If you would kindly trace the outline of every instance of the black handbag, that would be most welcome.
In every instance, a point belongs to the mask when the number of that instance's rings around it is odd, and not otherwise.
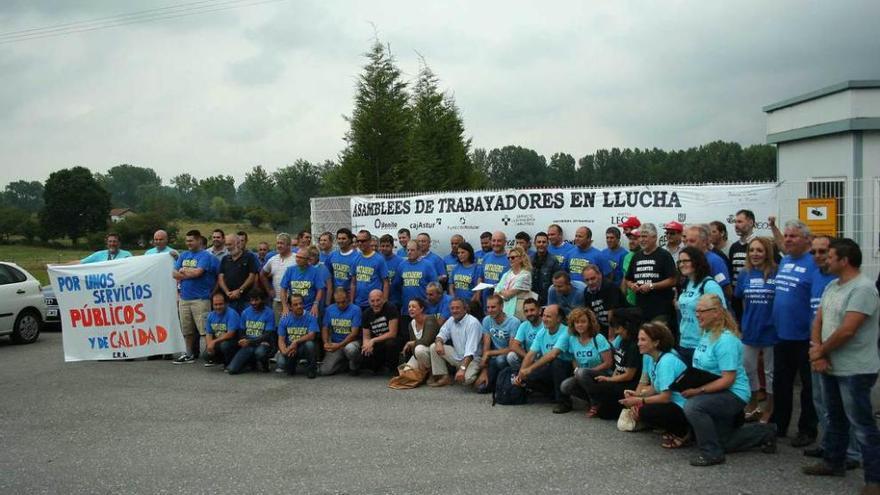
[[[677,392],[681,392],[688,389],[698,389],[720,378],[720,376],[707,371],[695,368],[688,368],[670,385],[669,389]]]

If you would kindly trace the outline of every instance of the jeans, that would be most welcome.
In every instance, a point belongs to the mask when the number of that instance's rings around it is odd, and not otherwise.
[[[257,365],[261,366],[263,370],[268,370],[268,361],[270,356],[274,354],[275,349],[262,343],[256,346],[250,345],[238,349],[227,368],[230,375],[240,374],[251,365]]]
[[[297,345],[297,349],[294,356],[290,358],[283,354],[279,354],[277,367],[286,371],[288,375],[294,375],[296,371],[298,361],[302,358],[307,359],[307,370],[316,370],[317,366],[316,361],[316,347],[314,341],[306,341]]]
[[[877,373],[845,376],[835,376],[822,374],[822,390],[825,406],[827,410],[828,428],[822,441],[825,463],[836,468],[844,468],[847,445],[849,441],[851,427],[861,451],[866,483],[880,483],[880,435],[872,411],[870,392],[877,379]]]
[[[549,395],[557,402],[568,402],[571,400],[562,394],[561,387],[562,382],[572,374],[573,370],[571,362],[557,358],[550,363],[532,372],[525,381],[528,387],[540,390]]]
[[[236,340],[225,340],[214,346],[214,353],[207,353],[207,359],[214,361],[216,363],[222,362],[223,366],[228,366],[236,353],[238,345]]]
[[[508,360],[506,355],[497,355],[492,357],[488,361],[488,390],[494,390],[498,375],[502,369],[509,366]]]
[[[812,378],[808,355],[809,347],[809,341],[786,341],[782,340],[774,346],[774,371],[773,384],[774,406],[773,421],[777,426],[777,431],[780,436],[786,436],[791,419],[795,376],[799,373],[802,385],[800,396],[800,404],[801,410],[798,422],[798,433],[816,437],[818,420],[813,403],[812,392]]]
[[[736,427],[736,417],[742,413],[746,403],[729,390],[719,392],[702,394],[689,398],[684,409],[684,413],[694,432],[699,450],[706,459],[723,459],[725,451],[739,451],[758,446],[775,434],[775,426],[758,423]]]
[[[825,405],[822,389],[822,373],[812,372],[812,390],[814,406],[817,414],[819,427],[823,435],[828,431],[828,426],[827,409]],[[847,450],[847,459],[861,462],[861,456],[857,441],[853,431],[850,429],[849,442]],[[820,441],[819,445],[823,444]]]
[[[686,417],[682,409],[677,405],[671,401],[667,403],[658,403],[646,404],[641,407],[639,411],[639,420],[650,427],[662,429],[669,433],[681,437],[685,436],[688,432],[690,428]]]

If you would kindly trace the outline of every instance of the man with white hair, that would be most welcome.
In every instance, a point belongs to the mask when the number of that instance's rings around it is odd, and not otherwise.
[[[677,335],[677,321],[674,305],[674,289],[678,280],[678,274],[673,256],[666,249],[659,249],[657,229],[653,223],[644,223],[639,229],[641,251],[634,253],[625,276],[625,286],[636,294],[636,305],[642,309],[644,321],[658,320],[665,323],[672,330],[673,335]]]
[[[255,283],[259,269],[259,264],[255,257],[243,251],[237,234],[228,234],[225,238],[225,247],[228,253],[221,261],[217,280],[218,288],[224,292],[229,299],[229,305],[240,313],[249,305],[248,294],[251,288]]]

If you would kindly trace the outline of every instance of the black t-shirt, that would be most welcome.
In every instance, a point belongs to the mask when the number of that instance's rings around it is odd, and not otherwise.
[[[391,321],[399,319],[399,313],[392,303],[385,303],[379,313],[375,313],[371,306],[364,309],[362,313],[362,329],[368,329],[372,337],[377,337],[386,333],[390,330],[389,325]]]
[[[633,340],[622,340],[619,348],[614,348],[614,374],[622,374],[626,372],[628,368],[635,368],[636,372],[632,381],[636,382],[641,378],[642,357],[639,352],[637,342]]]
[[[731,267],[730,273],[732,286],[735,286],[738,275],[746,263],[748,243],[743,243],[739,240],[738,240],[732,244],[729,249],[729,259]]]
[[[607,330],[608,326],[608,311],[621,307],[623,304],[623,296],[619,288],[610,282],[603,280],[602,285],[596,293],[591,293],[587,287],[584,292],[584,306],[590,309],[596,314],[599,324],[603,331]]]
[[[236,261],[230,254],[223,257],[220,264],[219,273],[223,275],[225,284],[229,290],[239,289],[251,273],[258,274],[260,268],[259,263],[255,256],[248,252],[243,252]]]
[[[626,279],[638,283],[651,283],[656,284],[671,277],[675,277],[677,273],[675,262],[671,254],[663,248],[656,248],[652,253],[646,254],[642,251],[634,254],[626,275]],[[665,289],[654,289],[646,293],[636,293],[636,305],[642,309],[644,321],[648,321],[660,315],[670,317],[673,310],[674,289],[670,287]]]

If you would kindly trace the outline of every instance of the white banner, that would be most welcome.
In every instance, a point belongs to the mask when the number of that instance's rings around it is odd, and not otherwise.
[[[90,264],[67,266],[49,266],[48,273],[59,305],[65,361],[124,359],[181,352],[186,349],[178,320],[176,283],[172,277],[173,259],[169,256],[140,256]]]
[[[749,208],[756,214],[758,235],[771,235],[767,218],[777,214],[777,185],[772,183],[761,184],[680,186],[676,185],[659,185],[616,187],[588,189],[536,189],[442,193],[387,199],[357,196],[351,197],[351,213],[353,230],[367,229],[374,235],[390,234],[395,237],[399,228],[408,228],[414,237],[421,232],[427,232],[441,255],[446,254],[451,236],[459,233],[479,251],[479,236],[483,231],[505,231],[509,245],[513,246],[515,234],[523,230],[533,237],[551,224],[560,224],[566,239],[573,239],[575,230],[582,225],[592,230],[595,247],[605,248],[605,229],[616,225],[634,215],[643,223],[653,223],[657,226],[661,244],[666,244],[662,225],[673,220],[682,223],[706,223],[717,220],[727,224],[730,241],[737,240],[733,225],[736,211]]]

